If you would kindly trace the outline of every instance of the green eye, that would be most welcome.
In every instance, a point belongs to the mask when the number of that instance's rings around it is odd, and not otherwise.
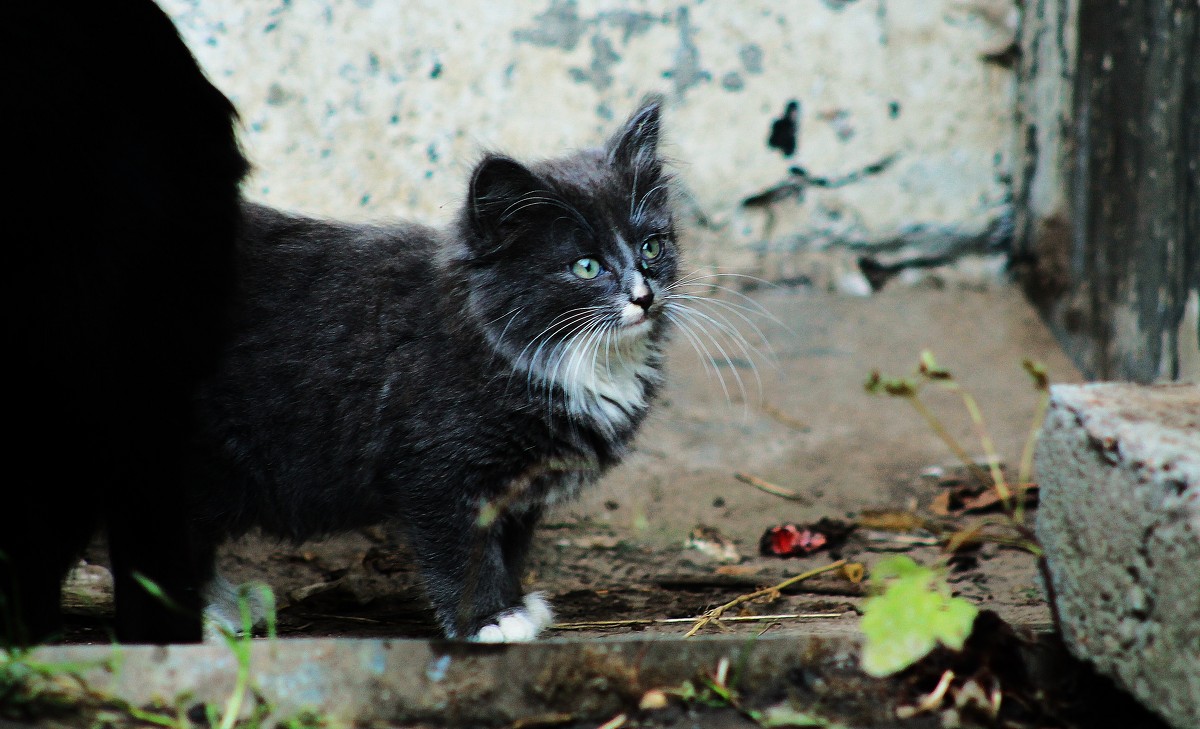
[[[657,258],[661,255],[663,247],[662,240],[658,237],[652,237],[643,243],[641,249],[642,256],[647,260],[653,260]]]
[[[578,260],[573,264],[571,270],[578,277],[582,279],[588,280],[596,278],[602,270],[600,263],[596,259],[584,257]]]

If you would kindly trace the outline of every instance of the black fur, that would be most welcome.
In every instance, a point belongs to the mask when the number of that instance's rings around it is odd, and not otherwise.
[[[191,552],[183,492],[185,450],[194,437],[193,399],[197,381],[211,375],[228,329],[227,309],[234,285],[233,246],[238,216],[238,186],[248,167],[236,144],[233,107],[204,77],[170,21],[152,2],[125,0],[114,3],[20,3],[6,17],[8,139],[5,152],[11,211],[6,217],[3,310],[8,372],[4,458],[8,470],[0,515],[0,643],[27,643],[47,638],[59,630],[60,581],[98,527],[107,528],[116,585],[117,636],[124,641],[174,642],[200,639],[200,575],[180,557]],[[157,583],[184,611],[173,612],[133,580],[136,571]]]
[[[649,304],[641,354],[647,365],[629,378],[636,398],[588,404],[558,385],[546,385],[537,372],[582,377],[586,362],[567,372],[554,359],[566,350],[536,349],[541,334],[586,345],[585,321],[570,322],[577,307],[600,305],[611,322],[643,276],[659,299],[676,277],[675,235],[662,165],[657,154],[659,101],[650,99],[603,148],[531,165],[491,154],[476,167],[458,223],[444,232],[414,225],[379,227],[314,220],[248,204],[241,246],[243,293],[236,336],[218,376],[203,392],[204,454],[211,467],[194,508],[206,565],[220,540],[254,529],[298,541],[384,521],[392,522],[414,549],[439,619],[448,636],[469,636],[522,603],[521,567],[542,507],[594,479],[621,459],[658,389],[665,321],[659,304]],[[606,271],[587,281],[572,273],[572,264],[583,256],[598,259]],[[615,348],[594,358],[593,365],[613,371],[621,354]],[[640,248],[651,237],[663,247],[653,261],[641,257]]]

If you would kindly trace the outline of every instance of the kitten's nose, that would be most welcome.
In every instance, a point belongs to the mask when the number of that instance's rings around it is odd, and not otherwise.
[[[644,285],[634,289],[631,295],[631,302],[640,307],[647,312],[654,300],[654,295],[648,286]]]

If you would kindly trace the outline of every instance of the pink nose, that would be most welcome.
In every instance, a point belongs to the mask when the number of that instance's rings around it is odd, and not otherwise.
[[[639,291],[637,296],[631,299],[632,303],[639,306],[644,310],[648,310],[653,302],[654,298],[653,292],[648,287],[644,287],[640,293]]]

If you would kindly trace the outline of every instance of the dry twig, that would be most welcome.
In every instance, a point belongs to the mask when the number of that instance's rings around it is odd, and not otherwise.
[[[583,630],[628,627],[643,627],[653,625],[661,625],[696,622],[696,617],[687,618],[650,618],[615,620],[584,621],[568,623],[560,623],[549,626],[549,630]],[[779,614],[748,616],[736,616],[722,619],[726,622],[757,622],[779,620],[836,618],[841,617],[843,613],[787,613]]]
[[[819,574],[840,568],[847,564],[847,560],[842,559],[821,567],[813,569],[783,581],[773,586],[740,596],[725,604],[712,609],[695,620],[695,625],[685,634],[685,638],[691,637],[707,624],[715,621],[719,622],[724,612],[741,604],[763,597],[777,597],[781,591],[791,585]]]
[[[811,505],[811,499],[803,495],[776,485],[753,475],[740,472],[735,472],[733,475],[737,480],[752,486],[769,494],[808,505]]]

